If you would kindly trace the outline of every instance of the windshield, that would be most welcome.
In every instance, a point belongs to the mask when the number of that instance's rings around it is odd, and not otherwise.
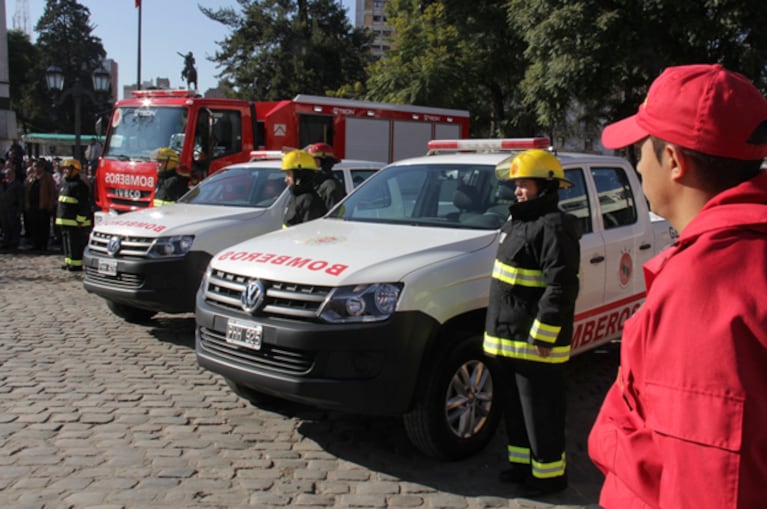
[[[284,173],[277,167],[242,167],[230,168],[219,171],[204,180],[177,201],[181,203],[226,206],[253,207],[264,208],[271,206],[285,189]]]
[[[423,164],[413,165],[391,166],[371,177],[328,216],[350,221],[355,221],[473,229],[498,229],[508,216],[509,199],[506,186],[500,185],[495,175],[494,165],[463,164]]]
[[[157,149],[163,147],[169,147],[181,153],[186,129],[187,108],[180,107],[124,107],[117,109],[113,115],[112,124],[104,151],[103,157],[108,158],[126,160],[150,160],[153,152]]]

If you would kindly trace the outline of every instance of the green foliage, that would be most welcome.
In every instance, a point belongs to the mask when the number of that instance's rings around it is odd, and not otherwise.
[[[199,7],[206,16],[231,28],[233,33],[220,42],[220,48],[211,60],[217,63],[229,96],[253,100],[277,100],[291,98],[297,94],[324,95],[352,83],[365,81],[365,67],[369,61],[371,37],[365,30],[352,28],[346,16],[346,12],[338,0],[238,0],[241,13],[230,7],[215,10]]]
[[[64,84],[65,90],[73,86],[77,78],[85,89],[92,92],[92,74],[99,66],[106,54],[100,39],[92,34],[95,27],[90,24],[90,10],[75,0],[47,0],[44,12],[34,28],[38,33],[36,45],[41,58],[31,71],[44,80],[45,70],[52,65],[58,66],[64,72]],[[41,125],[41,130],[53,132],[74,132],[74,110],[73,97],[64,97],[63,102],[52,109],[54,125],[49,128]],[[81,102],[82,133],[94,133],[96,114],[104,105],[95,104],[84,96]],[[55,100],[54,93],[49,93],[46,108]]]
[[[525,136],[536,127],[529,125],[529,117],[514,96],[515,85],[522,79],[525,66],[520,37],[506,26],[504,1],[484,0],[480,1],[450,0],[441,1],[391,0],[387,5],[387,19],[396,34],[391,43],[391,50],[369,68],[368,98],[381,101],[467,109],[472,113],[473,133],[478,136],[501,135],[525,131]]]
[[[529,61],[520,89],[524,102],[532,108],[538,121],[545,126],[560,140],[575,136],[588,142],[597,138],[604,122],[635,113],[652,81],[666,66],[696,63],[722,63],[727,67],[745,74],[764,90],[767,70],[767,35],[764,30],[767,14],[763,0],[702,0],[694,2],[667,0],[508,0],[508,21],[525,39],[524,53]]]
[[[10,30],[8,34],[8,41],[10,96],[11,109],[15,112],[19,129],[24,132],[31,132],[37,130],[42,126],[46,125],[46,120],[49,116],[49,110],[44,106],[48,103],[45,86],[36,74],[40,58],[38,49],[30,40],[26,33],[16,30]]]

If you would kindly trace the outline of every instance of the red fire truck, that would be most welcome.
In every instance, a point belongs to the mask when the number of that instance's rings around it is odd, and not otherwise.
[[[421,154],[429,139],[467,138],[469,134],[469,111],[300,95],[290,100],[255,102],[230,99],[204,98],[188,90],[142,90],[133,92],[131,98],[117,102],[112,113],[104,150],[96,172],[96,203],[100,210],[120,213],[151,206],[157,177],[153,153],[160,147],[174,148],[180,155],[179,170],[200,179],[227,165],[248,160],[253,149],[279,150],[285,147],[301,147],[320,141],[332,144],[339,158],[392,161]]]

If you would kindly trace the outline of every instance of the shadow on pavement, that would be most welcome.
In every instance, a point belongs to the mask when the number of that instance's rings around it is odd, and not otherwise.
[[[460,496],[513,498],[513,486],[497,482],[497,473],[506,468],[505,453],[505,436],[502,426],[485,450],[472,457],[450,462],[435,460],[424,455],[410,444],[400,418],[351,415],[340,412],[321,410],[273,398],[264,398],[256,402],[258,408],[301,420],[298,432],[318,444],[324,451],[346,461],[391,477]],[[614,379],[618,363],[618,347],[612,345],[578,356],[571,361],[568,382],[568,446],[567,455],[570,486],[566,491],[540,499],[541,504],[589,506],[597,503],[602,476],[589,460],[586,443],[589,432],[605,394]]]

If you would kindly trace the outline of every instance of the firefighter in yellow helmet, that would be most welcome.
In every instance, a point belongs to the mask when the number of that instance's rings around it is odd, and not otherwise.
[[[64,178],[60,189],[55,224],[61,228],[62,240],[65,262],[61,269],[72,271],[83,271],[83,253],[92,223],[92,207],[88,185],[80,179],[81,167],[81,162],[75,159],[66,159],[61,166],[64,171]]]
[[[321,171],[314,158],[304,150],[291,150],[283,155],[281,169],[286,172],[285,180],[290,192],[290,197],[285,212],[283,223],[283,228],[315,219],[324,215],[327,211],[326,206],[315,190],[314,177]]]
[[[178,153],[174,150],[168,147],[164,147],[157,150],[155,157],[157,164],[158,179],[153,202],[153,206],[160,206],[172,203],[174,202],[189,190],[189,177],[178,173],[179,157]]]
[[[315,159],[320,169],[315,178],[315,186],[317,193],[323,200],[328,210],[332,209],[336,204],[344,198],[346,194],[343,182],[336,179],[333,170],[333,166],[341,161],[335,156],[332,146],[326,143],[320,142],[309,145],[305,150]]]
[[[558,159],[550,152],[536,149],[522,152],[501,162],[495,169],[500,185],[513,185],[516,201],[509,206],[510,218],[502,228],[506,235],[499,247],[493,268],[483,347],[490,360],[506,423],[508,468],[499,474],[500,481],[515,484],[519,496],[535,497],[563,490],[567,487],[565,451],[565,364],[569,359],[576,298],[579,290],[580,234],[576,218],[558,210],[558,189],[571,186]]]

